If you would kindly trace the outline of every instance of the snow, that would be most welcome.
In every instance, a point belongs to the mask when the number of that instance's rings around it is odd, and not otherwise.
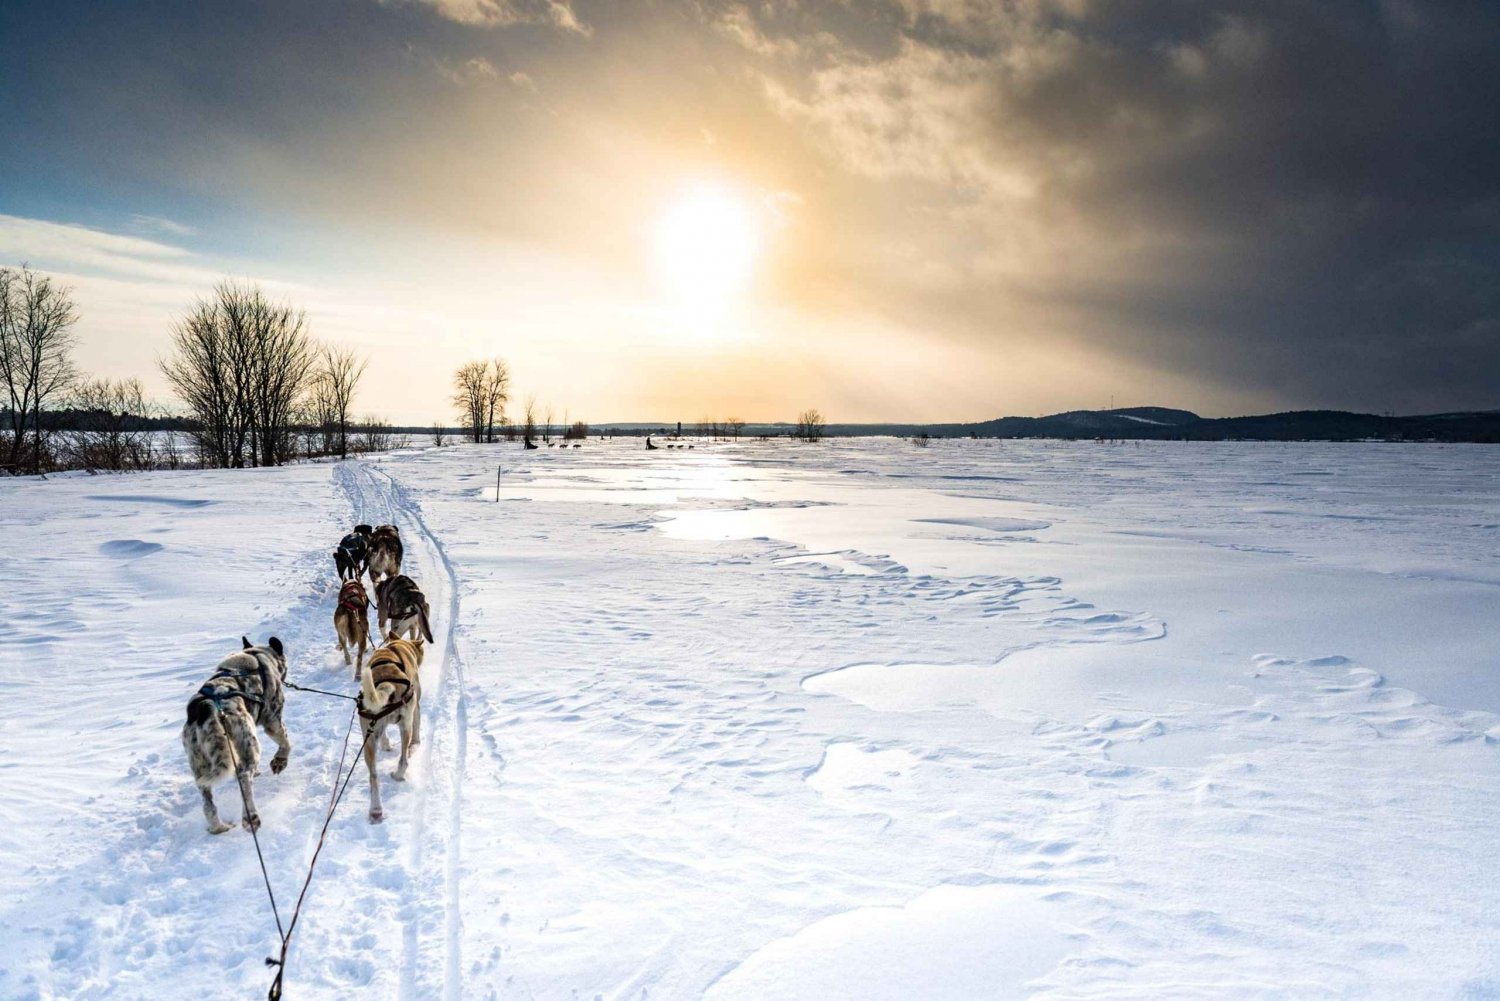
[[[606,998],[1500,996],[1500,926],[1492,864],[1500,847],[1500,674],[1493,634],[1500,599],[1500,450],[1481,446],[938,441],[923,449],[889,438],[646,450],[632,439],[555,451],[456,445],[334,465],[0,481],[10,585],[0,597],[0,996],[24,998],[259,996],[277,939],[248,834],[207,835],[177,738],[186,699],[242,634],[285,640],[295,682],[352,692],[332,632],[334,543],[353,522],[397,522],[434,613],[435,642],[424,664],[424,740],[405,784],[387,779],[395,756],[381,756],[387,822],[369,826],[362,765],[334,822],[290,952],[288,996]],[[285,718],[294,747],[287,772],[256,779],[262,845],[284,914],[312,852],[348,724],[347,703],[292,691]],[[217,793],[226,820],[240,813],[232,784]]]

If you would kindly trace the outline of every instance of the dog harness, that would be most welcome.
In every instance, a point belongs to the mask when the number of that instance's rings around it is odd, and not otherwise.
[[[401,668],[383,662],[377,667],[371,667],[372,686],[389,683],[402,686],[402,692],[399,697],[389,702],[378,712],[370,712],[365,709],[363,701],[363,693],[357,700],[357,710],[360,717],[372,724],[405,706],[410,701],[412,694],[412,683],[404,674]]]
[[[358,533],[351,533],[343,538],[338,547],[352,560],[357,562],[365,558],[367,543],[363,536]]]
[[[216,713],[222,713],[226,700],[240,698],[258,723],[265,704],[264,695],[270,686],[267,665],[257,651],[246,651],[255,659],[261,688],[261,695],[252,694],[237,685],[229,689],[218,683],[230,681],[238,683],[253,677],[249,672],[222,669],[214,674],[200,689],[190,702],[209,701]]]
[[[346,588],[341,591],[339,606],[356,614],[363,614],[368,604],[368,598],[355,588]]]

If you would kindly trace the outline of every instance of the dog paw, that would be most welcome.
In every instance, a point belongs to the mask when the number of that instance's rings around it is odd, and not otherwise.
[[[261,821],[258,814],[251,814],[242,819],[242,826],[248,831],[253,832],[257,831],[261,825]]]
[[[285,768],[288,762],[288,757],[279,755],[272,759],[270,766],[272,774],[280,774]]]
[[[380,810],[371,810],[369,813],[369,822],[372,824],[377,824],[382,822],[384,818],[384,813]]]
[[[404,770],[398,770],[391,773],[391,777],[394,781],[403,782],[407,779]]]
[[[221,821],[218,824],[209,826],[208,830],[211,835],[217,835],[225,833],[233,829],[233,825]]]

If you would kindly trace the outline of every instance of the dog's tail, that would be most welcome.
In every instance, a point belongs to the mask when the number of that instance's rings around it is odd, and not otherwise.
[[[380,652],[367,659],[361,668],[360,674],[361,692],[364,712],[377,713],[385,706],[385,700],[375,685],[372,670],[372,665]]]

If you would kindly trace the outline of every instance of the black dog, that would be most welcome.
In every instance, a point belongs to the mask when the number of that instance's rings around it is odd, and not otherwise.
[[[365,572],[368,553],[368,541],[373,529],[368,525],[357,525],[353,532],[343,538],[333,553],[340,580],[357,579]]]

